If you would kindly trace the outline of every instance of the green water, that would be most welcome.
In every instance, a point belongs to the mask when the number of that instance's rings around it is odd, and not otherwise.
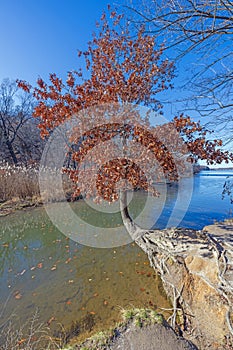
[[[94,331],[107,328],[115,324],[119,319],[121,307],[149,307],[156,308],[160,307],[167,308],[169,304],[162,290],[160,280],[149,264],[147,257],[136,244],[132,243],[120,247],[104,249],[85,246],[71,240],[59,232],[50,221],[44,209],[38,208],[33,210],[21,211],[0,219],[0,255],[1,259],[0,270],[0,313],[1,325],[10,318],[15,322],[22,324],[34,314],[38,308],[41,322],[45,322],[54,318],[50,325],[52,333],[61,323],[67,329],[73,321],[77,321],[88,315],[92,315],[94,320]],[[76,206],[76,210],[85,212],[85,206],[83,202],[79,202]],[[120,218],[116,216],[116,225],[121,224]]]

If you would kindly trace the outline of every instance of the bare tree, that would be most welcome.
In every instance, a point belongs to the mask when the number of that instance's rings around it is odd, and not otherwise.
[[[20,162],[26,162],[30,159],[40,158],[39,157],[41,153],[42,145],[37,128],[37,122],[32,117],[33,99],[31,95],[24,93],[17,87],[16,82],[5,79],[0,86],[0,144],[1,148],[0,155],[1,159],[12,162],[16,165]]]
[[[180,67],[185,65],[186,69],[189,65],[189,74],[182,87],[191,92],[187,97],[182,99],[186,102],[186,109],[191,110],[198,111],[201,116],[211,116],[211,122],[223,130],[227,127],[229,131],[229,136],[226,141],[232,140],[233,124],[233,71],[232,67],[233,57],[233,2],[229,0],[152,0],[139,2],[133,0],[129,2],[130,13],[133,14],[132,19],[136,25],[139,23],[144,23],[146,32],[156,36],[158,41],[164,43],[167,55],[170,59],[174,59]]]

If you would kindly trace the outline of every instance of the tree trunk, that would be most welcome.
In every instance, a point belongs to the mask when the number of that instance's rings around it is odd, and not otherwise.
[[[3,136],[5,140],[5,142],[11,157],[15,166],[18,162],[12,144],[12,140],[10,140],[9,135],[8,133],[6,124],[4,118],[4,114],[3,116],[0,112],[0,117],[1,121],[0,128],[1,128],[3,132]]]
[[[123,223],[128,233],[129,233],[133,240],[135,240],[141,237],[142,234],[146,232],[147,231],[143,229],[138,226],[133,220],[130,216],[128,209],[127,202],[127,192],[126,190],[122,190],[121,189],[119,198],[120,202],[120,210]]]
[[[16,165],[18,164],[18,161],[13,148],[12,144],[8,138],[6,138],[6,144],[9,151],[11,157],[15,166]]]
[[[179,327],[182,327],[185,336],[196,344],[201,349],[206,349],[207,343],[211,345],[213,349],[218,349],[213,345],[218,343],[224,336],[228,336],[230,340],[233,339],[233,328],[231,324],[232,301],[233,296],[232,269],[231,270],[233,255],[231,235],[232,230],[230,225],[227,230],[225,224],[222,225],[225,230],[224,234],[215,235],[204,230],[200,231],[184,228],[170,228],[159,230],[142,229],[134,222],[129,213],[127,203],[127,191],[122,190],[119,197],[121,214],[124,225],[127,231],[135,242],[148,256],[151,266],[159,273],[164,285],[166,292],[173,302],[173,315],[170,317],[173,328],[177,326],[177,315],[179,310],[181,323]],[[219,322],[215,325],[209,327],[211,317],[219,317]],[[190,334],[189,329],[195,330],[193,336]],[[219,301],[214,305],[213,300]]]

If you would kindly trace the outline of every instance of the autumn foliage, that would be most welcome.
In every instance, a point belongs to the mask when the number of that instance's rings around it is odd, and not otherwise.
[[[49,84],[40,78],[34,88],[25,82],[19,80],[18,85],[27,91],[32,93],[38,102],[34,110],[34,117],[40,118],[39,127],[43,138],[49,135],[54,128],[76,116],[76,124],[69,136],[69,152],[77,166],[73,169],[67,166],[65,170],[76,185],[75,196],[83,193],[110,201],[118,198],[116,187],[123,179],[125,184],[130,182],[133,188],[137,187],[154,192],[152,184],[155,172],[171,180],[178,180],[180,173],[179,168],[185,168],[186,163],[195,162],[199,159],[206,159],[208,163],[227,161],[233,157],[228,152],[220,150],[221,140],[208,141],[207,136],[207,131],[198,123],[183,115],[175,117],[171,122],[155,127],[151,125],[147,114],[143,115],[138,111],[137,104],[150,107],[155,111],[161,109],[161,105],[157,98],[158,93],[170,87],[174,72],[173,63],[163,58],[163,46],[158,46],[152,36],[143,34],[143,28],[139,29],[137,33],[132,33],[126,19],[109,8],[109,18],[103,13],[97,32],[89,43],[86,51],[77,53],[79,57],[84,59],[86,66],[86,73],[81,70],[69,72],[65,82],[58,78],[55,74],[51,74]]]

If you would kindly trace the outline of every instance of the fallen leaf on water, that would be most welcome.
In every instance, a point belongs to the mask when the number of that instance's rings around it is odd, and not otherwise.
[[[138,274],[143,275],[147,272],[144,271],[137,271]]]
[[[24,339],[18,340],[17,344],[20,345],[24,343],[27,339],[26,338]]]
[[[47,322],[48,326],[50,326],[51,322],[55,320],[55,317],[53,315]]]
[[[16,291],[14,295],[15,299],[19,300],[20,299],[22,298],[22,294],[18,291]]]

